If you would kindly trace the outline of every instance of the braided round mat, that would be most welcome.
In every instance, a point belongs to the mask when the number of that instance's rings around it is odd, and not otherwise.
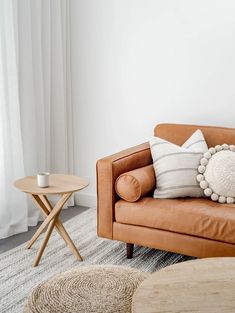
[[[90,266],[77,268],[63,273],[53,277],[38,285],[32,292],[29,298],[24,311],[26,313],[101,313],[127,313],[131,312],[131,304],[133,293],[141,282],[149,275],[134,269],[118,266]]]

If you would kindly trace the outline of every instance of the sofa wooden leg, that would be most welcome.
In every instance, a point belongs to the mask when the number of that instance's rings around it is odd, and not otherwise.
[[[126,248],[127,258],[130,259],[134,256],[133,255],[134,244],[128,243],[126,243]]]

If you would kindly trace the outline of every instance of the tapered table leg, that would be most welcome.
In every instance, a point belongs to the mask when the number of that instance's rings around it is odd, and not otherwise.
[[[59,221],[59,217],[58,220],[57,218],[58,222],[56,224],[57,229],[59,232],[61,236],[64,240],[74,255],[78,260],[83,260],[78,250],[71,239],[64,227],[62,223]],[[39,196],[42,201],[45,205],[47,207],[48,211],[52,211],[53,209],[50,202],[49,202],[48,198],[44,195],[41,195]]]
[[[45,218],[48,216],[53,209],[49,201],[45,195],[33,195],[32,193],[32,198],[37,206],[41,209],[43,214],[44,214]],[[58,228],[58,224],[62,224],[61,223],[59,216],[57,215],[55,223],[55,226],[57,231],[62,237],[64,239],[59,229]],[[29,242],[26,247],[26,249],[27,249],[31,248],[33,243],[31,241],[30,245]],[[46,205],[45,203],[45,199],[47,200]],[[68,243],[65,240],[66,244]]]
[[[81,256],[73,242],[67,232],[62,224],[63,223],[58,224],[57,226],[61,234],[62,238],[63,238],[70,249],[71,251],[77,259],[81,261],[83,260]]]
[[[31,247],[33,244],[38,238],[45,228],[56,215],[59,214],[62,209],[63,206],[67,200],[68,200],[72,193],[68,193],[70,194],[63,194],[62,196],[53,209],[49,214],[42,224],[40,226],[31,239],[28,243],[27,246],[27,248],[31,248]]]
[[[60,212],[63,206],[66,201],[68,201],[64,199],[68,199],[68,195],[66,198],[65,196],[63,201],[61,201],[61,209],[57,209],[57,213],[53,218],[49,223],[45,236],[44,240],[37,254],[35,261],[33,265],[36,266],[39,264],[42,255],[44,251],[52,232],[54,227],[55,227],[58,232],[70,249],[73,254],[76,258],[77,259],[81,261],[83,260],[79,252],[68,234],[60,220],[59,217]],[[37,205],[42,211],[46,217],[45,222],[48,218],[54,211],[56,209],[58,202],[54,208],[53,208],[49,201],[45,195],[32,195],[33,200],[34,200]],[[26,248],[30,248],[37,239],[43,230],[43,228],[40,233],[36,232],[32,238],[28,243]]]
[[[39,264],[41,257],[44,251],[50,237],[54,227],[55,221],[56,220],[52,220],[49,225],[46,232],[45,237],[42,244],[39,249],[34,262],[33,265],[35,267]]]

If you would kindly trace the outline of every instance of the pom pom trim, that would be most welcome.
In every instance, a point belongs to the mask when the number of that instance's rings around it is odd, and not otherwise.
[[[213,190],[209,185],[209,183],[207,182],[203,173],[206,171],[207,164],[209,163],[209,160],[213,155],[219,152],[225,150],[223,151],[229,150],[233,152],[235,152],[235,145],[232,145],[225,144],[221,145],[216,145],[215,147],[211,147],[207,152],[205,152],[200,161],[198,168],[198,173],[196,178],[200,186],[204,191],[205,196],[210,197],[212,201],[216,201],[220,203],[226,203],[230,204],[235,203],[235,197],[231,197],[231,196],[226,197],[222,195],[219,195],[215,192]],[[208,162],[205,162],[205,159],[208,160]]]

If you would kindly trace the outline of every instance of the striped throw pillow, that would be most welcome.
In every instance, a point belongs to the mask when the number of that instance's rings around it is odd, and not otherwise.
[[[199,185],[198,181],[196,179],[198,166],[202,156],[208,149],[208,148],[201,130],[198,129],[181,147],[177,145],[157,137],[151,138],[150,145],[157,185],[153,197],[156,198],[167,198],[190,197],[203,197],[204,195],[202,190]]]

